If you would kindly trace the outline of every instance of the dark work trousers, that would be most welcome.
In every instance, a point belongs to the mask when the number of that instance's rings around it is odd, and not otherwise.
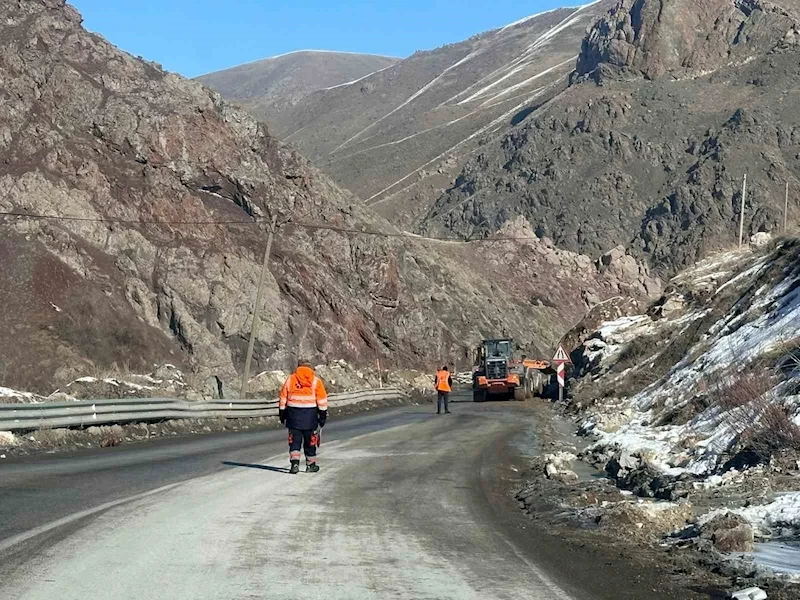
[[[304,451],[307,464],[315,463],[318,443],[316,431],[312,430],[305,430],[289,429],[288,439],[290,452],[290,462],[299,461],[301,456],[301,447]]]
[[[449,412],[449,392],[438,391],[437,406],[437,413],[441,413],[444,408],[444,412]]]

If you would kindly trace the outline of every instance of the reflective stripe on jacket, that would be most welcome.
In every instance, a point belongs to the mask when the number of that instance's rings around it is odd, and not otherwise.
[[[320,379],[316,377],[313,370],[309,367],[301,366],[286,381],[280,393],[279,404],[280,409],[293,408],[316,408],[320,410],[328,410],[327,392],[324,385]]]
[[[440,392],[451,392],[450,379],[450,372],[442,370],[437,372],[436,379],[436,390]]]

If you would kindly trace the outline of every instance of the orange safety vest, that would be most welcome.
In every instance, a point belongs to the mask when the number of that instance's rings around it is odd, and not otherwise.
[[[436,390],[440,392],[451,392],[451,388],[449,384],[450,372],[442,370],[437,372],[436,379]]]
[[[279,408],[283,410],[288,407],[295,408],[317,408],[321,410],[328,410],[327,392],[322,382],[309,367],[299,367],[296,372],[287,379],[281,391],[279,401]]]

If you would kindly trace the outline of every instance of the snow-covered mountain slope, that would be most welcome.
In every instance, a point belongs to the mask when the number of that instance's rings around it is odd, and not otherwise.
[[[800,241],[785,241],[772,250],[736,251],[719,254],[676,276],[668,287],[666,295],[646,313],[605,323],[575,351],[578,381],[574,402],[588,405],[582,431],[598,437],[593,452],[607,463],[635,455],[657,471],[674,478],[685,474],[705,478],[733,468],[769,461],[774,454],[788,448],[800,450],[800,246]]]
[[[664,296],[645,313],[608,320],[588,334],[579,326],[572,335],[586,339],[572,354],[575,364],[568,408],[578,412],[579,431],[592,439],[580,457],[604,470],[623,494],[623,500],[576,510],[579,518],[613,519],[614,511],[630,511],[639,527],[642,513],[677,512],[679,521],[665,521],[656,542],[671,548],[696,548],[710,564],[725,565],[728,572],[748,577],[775,576],[796,578],[800,527],[800,239],[770,243],[760,249],[728,251],[711,257],[671,279]],[[614,311],[600,306],[595,310],[614,315]]]
[[[462,162],[476,150],[482,137],[508,127],[557,94],[566,85],[569,73],[573,71],[588,27],[615,4],[615,0],[602,0],[578,6],[561,8],[534,15],[502,28],[483,33],[467,40],[428,51],[418,52],[394,65],[344,85],[320,85],[318,91],[292,102],[280,102],[273,98],[250,97],[241,103],[258,118],[265,120],[276,135],[294,145],[340,183],[393,219],[402,218],[406,226],[428,211],[431,202],[453,182]],[[203,80],[230,99],[243,100],[211,80]]]

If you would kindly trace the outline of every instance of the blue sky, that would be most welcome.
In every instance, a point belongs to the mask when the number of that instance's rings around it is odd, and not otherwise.
[[[465,39],[475,34],[557,6],[582,3],[565,0],[340,0],[114,0],[69,0],[83,14],[85,28],[99,33],[124,50],[162,64],[167,69],[192,76],[299,49],[320,49],[372,53],[404,57],[418,50],[425,50]]]

